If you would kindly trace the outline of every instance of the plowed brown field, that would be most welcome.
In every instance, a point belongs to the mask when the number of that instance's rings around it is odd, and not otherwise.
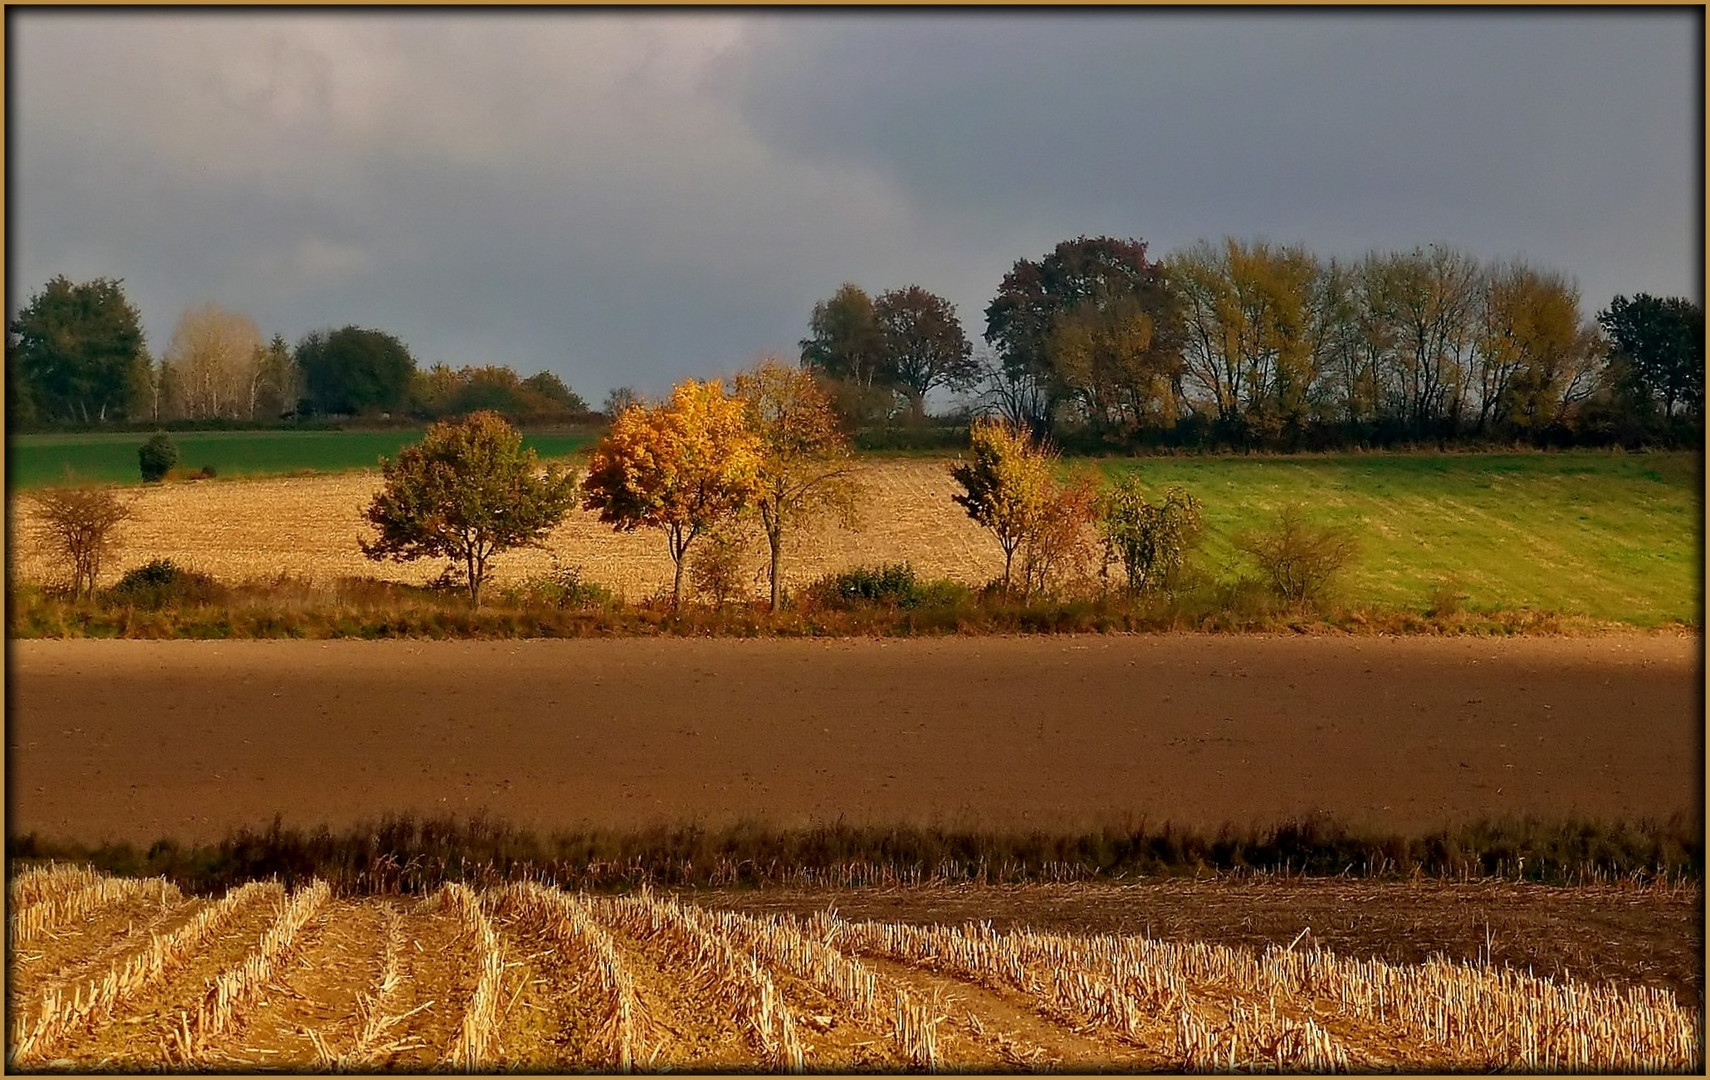
[[[920,926],[846,920],[825,911],[805,918],[751,916],[652,896],[591,897],[528,884],[477,893],[453,884],[422,900],[333,898],[319,882],[291,892],[256,882],[216,900],[182,899],[161,888],[122,924],[107,905],[50,922],[47,949],[18,941],[17,920],[34,908],[91,888],[86,876],[36,869],[14,879],[8,1063],[21,1068],[416,1070],[427,1068],[847,1070],[1384,1069],[1699,1070],[1702,1016],[1664,991],[1535,978],[1506,969],[1436,961],[1414,966],[1350,960],[1308,945],[1261,952],[1132,936],[1053,935],[977,924]]]
[[[213,840],[242,825],[346,826],[390,813],[491,815],[533,829],[759,821],[783,828],[832,821],[1061,830],[1147,822],[1213,829],[1324,811],[1357,826],[1416,833],[1480,817],[1524,815],[1622,820],[1702,814],[1702,671],[1696,638],[1659,636],[1519,640],[1180,636],[891,640],[275,641],[23,641],[10,643],[8,831],[87,841]]]

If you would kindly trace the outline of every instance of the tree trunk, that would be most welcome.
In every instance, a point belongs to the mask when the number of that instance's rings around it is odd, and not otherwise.
[[[781,597],[780,586],[781,536],[769,533],[768,537],[770,550],[770,567],[769,571],[771,602],[771,610],[775,613],[779,611]]]
[[[680,599],[686,550],[675,554],[674,563],[674,579],[672,605],[674,610],[680,607]]]

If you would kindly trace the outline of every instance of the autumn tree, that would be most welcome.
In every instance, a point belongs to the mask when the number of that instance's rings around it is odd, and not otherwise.
[[[608,434],[594,447],[589,473],[583,484],[584,506],[620,532],[645,527],[664,530],[674,565],[673,604],[680,604],[685,560],[692,543],[711,529],[740,515],[758,496],[762,441],[749,422],[747,403],[727,393],[721,382],[688,380],[675,387],[669,400],[655,407],[629,407],[616,417]]]
[[[830,397],[809,372],[788,366],[775,358],[767,358],[735,378],[735,392],[747,408],[749,424],[760,438],[757,493],[753,501],[769,546],[770,601],[774,612],[782,605],[781,566],[785,536],[812,525],[815,520],[830,515],[846,525],[853,524],[860,489],[852,468],[850,445],[840,429]]]
[[[534,450],[524,450],[521,435],[498,414],[482,411],[457,422],[440,422],[431,427],[420,442],[404,448],[395,459],[383,462],[384,489],[375,495],[363,517],[378,531],[375,539],[358,538],[361,549],[368,559],[410,561],[424,557],[446,557],[463,573],[472,606],[479,607],[481,589],[491,557],[504,550],[540,545],[576,501],[575,475],[554,465],[542,470]]]
[[[829,300],[815,303],[810,320],[810,336],[800,342],[801,365],[813,372],[826,385],[840,416],[849,424],[858,424],[888,413],[895,396],[884,375],[885,337],[873,299],[854,283],[844,283]]]
[[[986,309],[985,341],[996,349],[1009,377],[1038,384],[1042,408],[1027,420],[1036,437],[1046,434],[1056,407],[1076,397],[1076,389],[1054,363],[1050,337],[1065,319],[1127,303],[1150,321],[1148,349],[1166,350],[1176,341],[1178,320],[1175,303],[1161,268],[1147,258],[1145,241],[1082,237],[1060,243],[1039,261],[1019,260],[1002,281],[997,295]],[[1071,355],[1059,349],[1056,358]]]
[[[74,484],[33,493],[28,497],[33,509],[32,528],[37,537],[69,570],[73,596],[93,596],[105,558],[116,548],[116,528],[133,514],[130,501],[121,499],[111,488]]]
[[[1026,430],[988,419],[974,423],[970,433],[972,460],[951,466],[950,475],[964,490],[951,496],[975,522],[991,531],[999,543],[1005,559],[1002,583],[1005,590],[1011,588],[1014,556],[1036,527],[1053,486],[1052,456],[1033,440]]]
[[[138,310],[125,297],[120,280],[101,278],[80,285],[58,275],[28,301],[8,325],[7,358],[7,414],[13,419],[89,425],[126,417],[137,363],[143,355],[144,339]]]
[[[261,359],[265,352],[255,322],[245,315],[210,304],[184,312],[179,321],[163,358],[168,397],[176,414],[190,419],[253,419],[261,390]]]
[[[1593,391],[1604,346],[1596,326],[1581,316],[1577,288],[1562,276],[1517,262],[1492,269],[1485,284],[1478,347],[1482,413],[1499,426],[1521,433],[1536,435],[1551,425],[1563,423],[1570,408]]]
[[[881,345],[880,380],[907,399],[910,415],[917,419],[924,416],[926,395],[937,386],[964,389],[975,381],[979,372],[954,307],[949,301],[914,284],[883,293],[873,303],[873,314],[879,328]]]

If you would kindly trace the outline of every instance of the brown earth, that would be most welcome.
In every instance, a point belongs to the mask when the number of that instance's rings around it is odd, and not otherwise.
[[[1520,813],[1624,819],[1703,813],[1702,647],[1697,637],[1632,635],[1575,639],[1437,639],[1160,636],[807,641],[731,640],[368,642],[23,641],[10,643],[7,833],[70,840],[204,840],[281,815],[287,825],[345,825],[391,812],[468,814],[478,811],[533,829],[756,820],[783,827],[833,820],[1066,829],[1105,824],[1239,825],[1325,811],[1354,826],[1410,832],[1473,818]]]

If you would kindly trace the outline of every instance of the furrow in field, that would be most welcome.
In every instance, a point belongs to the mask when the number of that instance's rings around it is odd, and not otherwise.
[[[585,899],[557,890],[526,883],[488,893],[487,901],[506,954],[519,970],[505,1008],[503,1054],[507,1063],[521,1068],[629,1072],[646,1053],[646,1035],[651,1023],[640,1002],[632,978],[609,932],[593,920]]]
[[[379,1034],[362,1054],[365,1069],[419,1071],[441,1067],[455,1051],[468,1008],[479,981],[475,943],[458,910],[441,891],[411,907],[400,918],[396,984],[386,998],[383,1021],[377,1022]]]
[[[362,998],[380,982],[386,936],[386,909],[381,903],[345,901],[326,904],[302,926],[295,949],[262,985],[254,999],[219,1034],[209,1037],[200,1049],[197,1063],[218,1069],[242,1065],[329,1068],[338,1063],[338,1056],[357,1046],[366,1015]]]
[[[29,1061],[65,1061],[77,1068],[137,1068],[181,1059],[188,1031],[181,1024],[184,1009],[194,1007],[212,980],[224,969],[239,961],[276,919],[284,891],[275,883],[250,883],[207,906],[169,937],[152,939],[146,949],[114,965],[107,973],[73,989],[73,999],[44,1006],[42,1023],[20,1043],[20,1056]]]

